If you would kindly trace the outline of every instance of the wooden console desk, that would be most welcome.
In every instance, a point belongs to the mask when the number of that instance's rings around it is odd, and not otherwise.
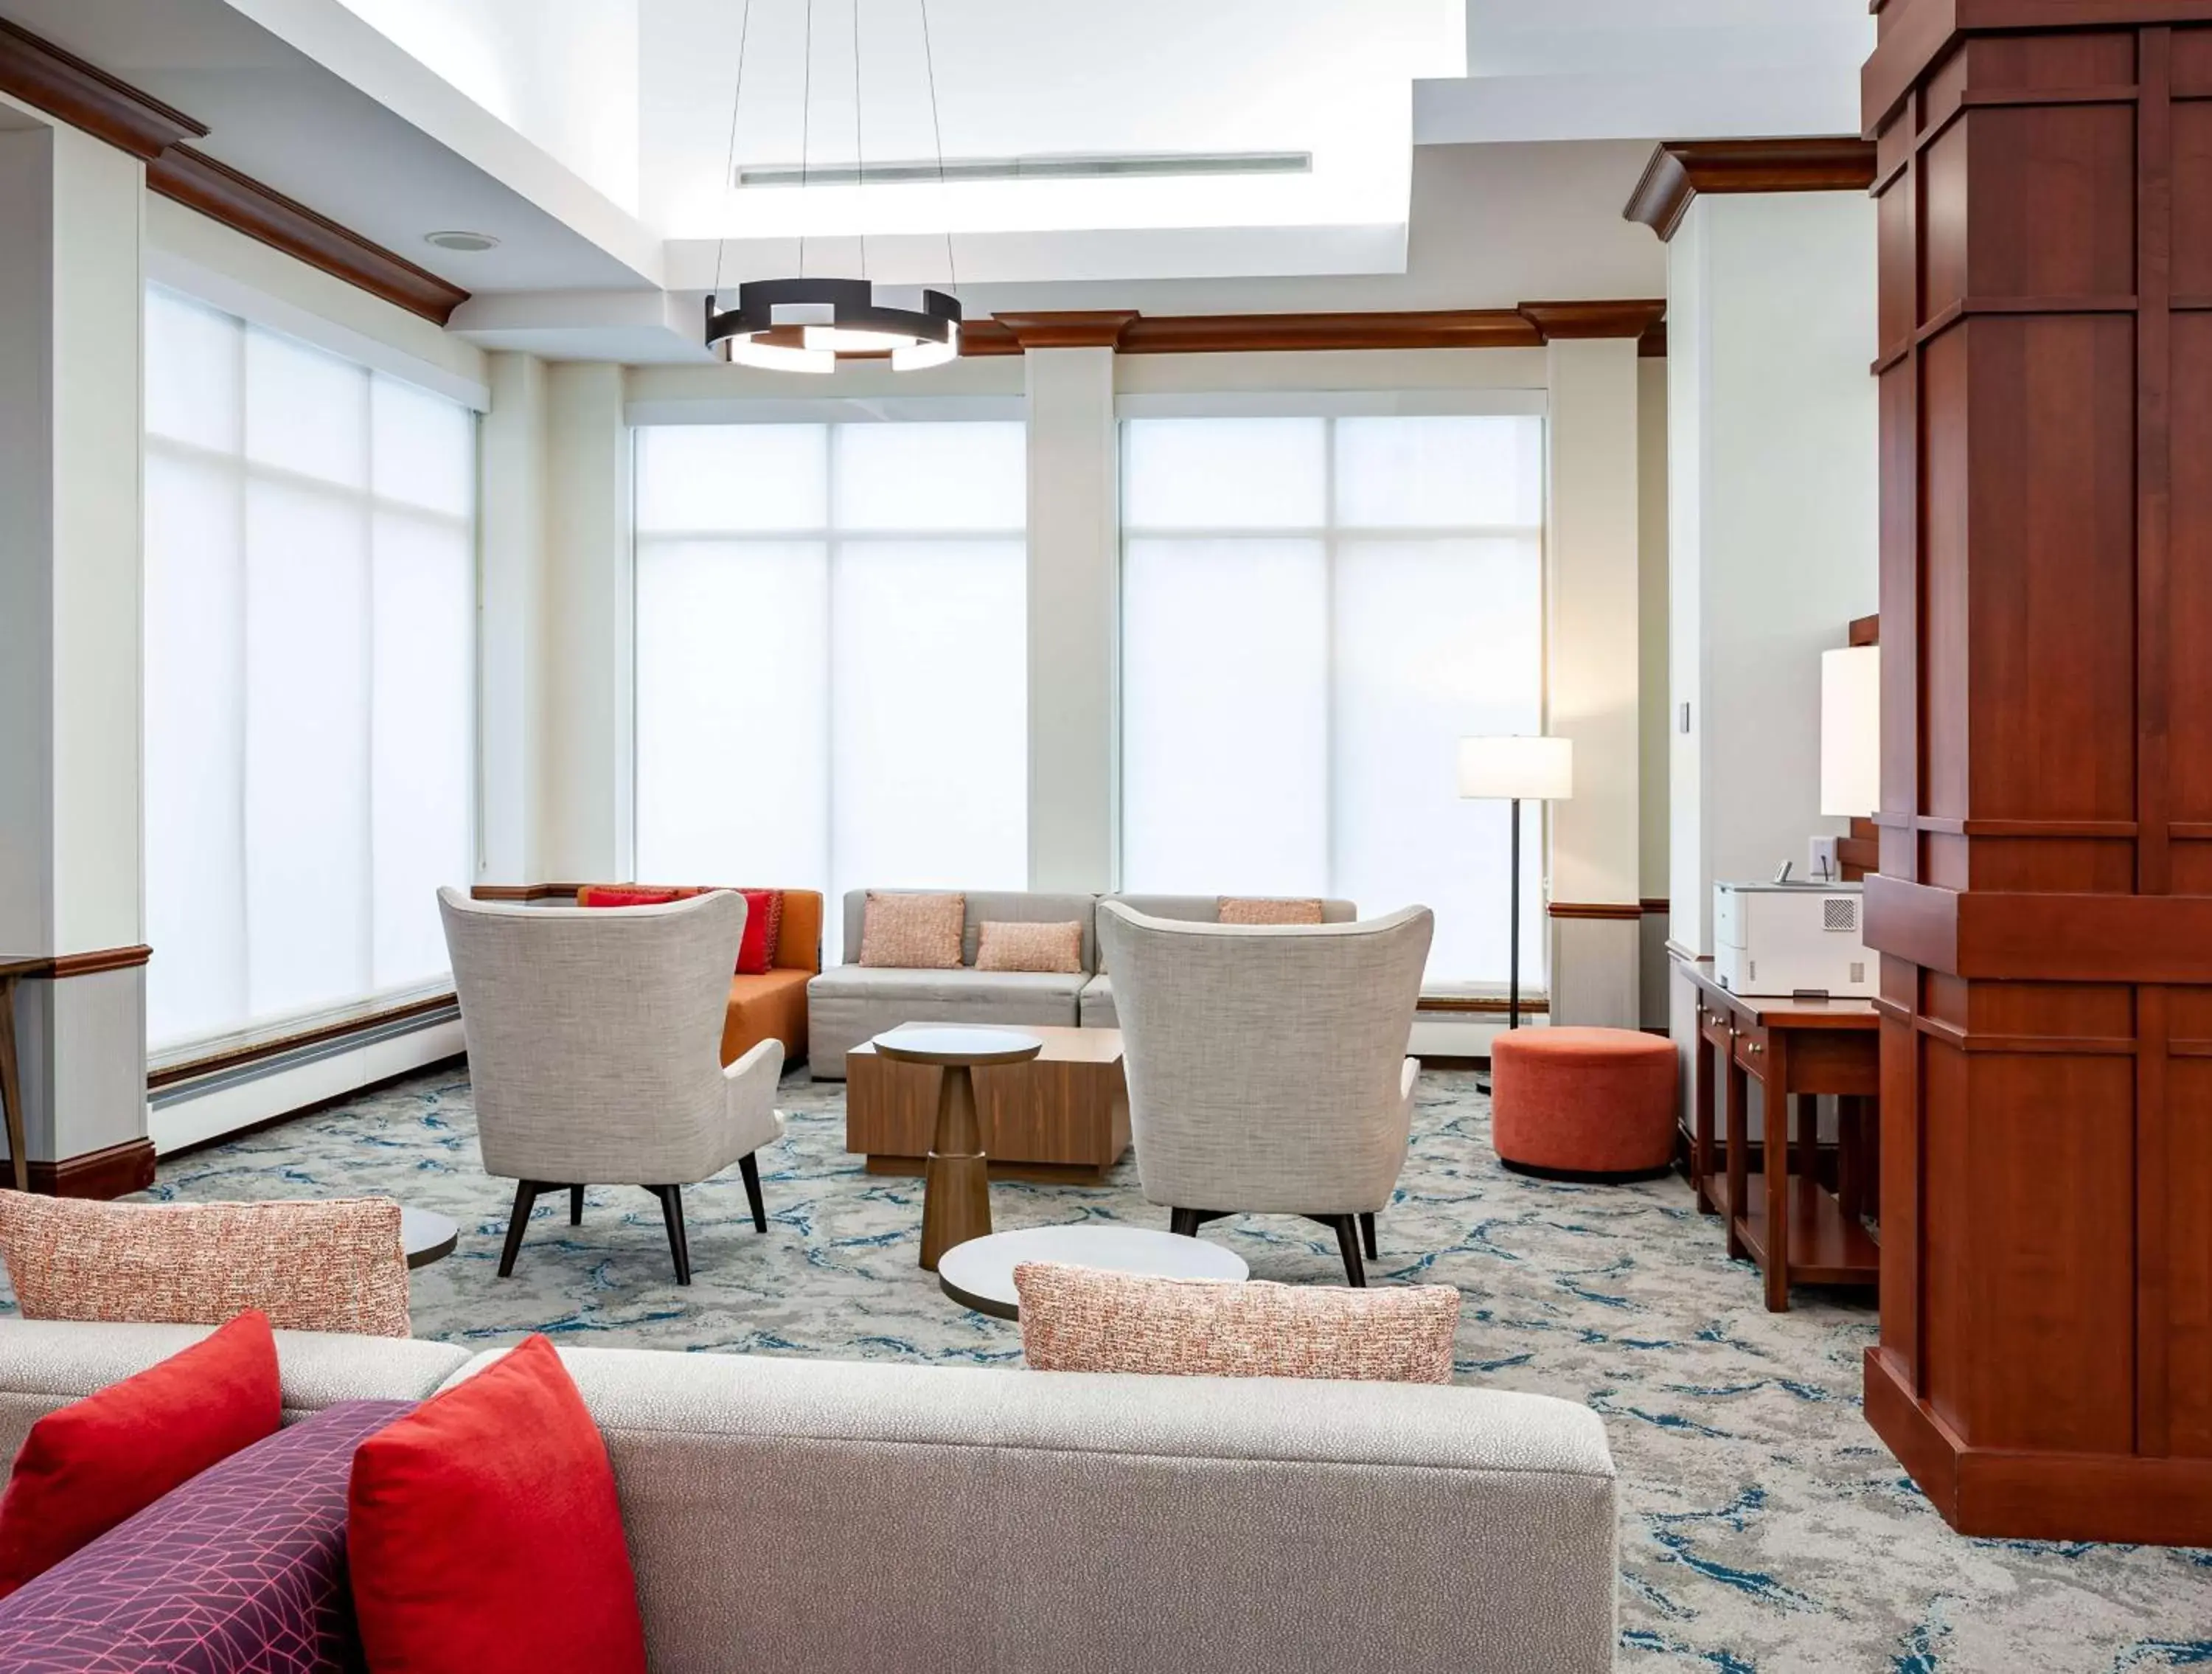
[[[1879,1091],[1879,1024],[1874,1004],[1863,1000],[1818,1001],[1735,995],[1712,979],[1709,961],[1680,964],[1697,1000],[1698,1033],[1692,1076],[1690,1178],[1701,1209],[1725,1217],[1730,1257],[1748,1256],[1763,1269],[1766,1307],[1786,1311],[1791,1282],[1875,1285],[1880,1252],[1864,1216],[1878,1207],[1874,1100]],[[1835,1192],[1820,1184],[1815,1099],[1823,1093],[1839,1096]],[[1760,1169],[1752,1170],[1748,1086],[1755,1079],[1761,1087]],[[1716,1083],[1723,1084],[1724,1156],[1715,1143]],[[1793,1106],[1799,1117],[1793,1163],[1789,1118]]]

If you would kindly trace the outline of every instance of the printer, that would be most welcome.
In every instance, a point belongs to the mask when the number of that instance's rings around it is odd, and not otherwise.
[[[1736,994],[1775,996],[1871,997],[1875,992],[1876,964],[1863,940],[1863,886],[1856,883],[1816,884],[1779,881],[1716,884],[1714,887],[1714,976],[1720,985]]]

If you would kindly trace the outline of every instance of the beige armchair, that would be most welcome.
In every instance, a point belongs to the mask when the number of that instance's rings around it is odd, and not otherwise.
[[[533,1203],[542,1192],[568,1189],[571,1225],[580,1224],[586,1184],[641,1184],[660,1201],[679,1285],[691,1281],[680,1190],[738,1163],[757,1232],[768,1229],[755,1154],[783,1131],[774,1102],[784,1058],[780,1040],[763,1040],[725,1068],[720,1060],[727,989],[744,922],[744,897],[722,891],[664,905],[623,909],[539,908],[474,902],[449,887],[438,893],[461,1012],[486,1172],[519,1182],[498,1274],[511,1275]]]
[[[1172,1231],[1193,1236],[1203,1222],[1232,1213],[1282,1213],[1318,1220],[1335,1230],[1350,1284],[1364,1285],[1364,1255],[1376,1254],[1375,1215],[1389,1203],[1407,1153],[1418,1062],[1405,1054],[1434,922],[1427,908],[1408,908],[1376,920],[1310,926],[1231,926],[1152,918],[1111,899],[1099,904],[1097,933],[1113,972],[1140,1185],[1147,1200],[1170,1208]]]

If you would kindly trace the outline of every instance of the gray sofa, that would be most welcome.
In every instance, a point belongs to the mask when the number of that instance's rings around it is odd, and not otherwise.
[[[1613,1667],[1616,1517],[1614,1474],[1600,1420],[1583,1407],[1545,1397],[1453,1386],[1145,1378],[587,1348],[561,1351],[610,1447],[654,1674],[718,1674],[739,1666],[853,1674],[1078,1674],[1199,1665],[1226,1674],[1340,1674],[1354,1668],[1413,1674],[1599,1674]],[[0,1460],[11,1459],[36,1417],[156,1361],[206,1334],[200,1327],[0,1322]],[[488,1359],[442,1343],[277,1333],[285,1409],[293,1418],[344,1398],[420,1398],[465,1376]]]
[[[860,962],[866,889],[848,891],[843,899],[843,964],[824,970],[808,984],[809,1070],[814,1079],[844,1080],[846,1053],[875,1036],[905,1023],[925,1021],[986,1025],[1115,1027],[1110,978],[1101,971],[1095,928],[1097,902],[1118,899],[1154,916],[1212,922],[1218,916],[1219,897],[1079,894],[1023,892],[967,892],[962,969],[903,970],[863,967]],[[1083,925],[1082,972],[1064,974],[984,972],[975,969],[980,925],[986,922],[1072,922]],[[1331,899],[1323,903],[1324,922],[1351,922],[1358,916],[1352,902]],[[876,893],[939,892],[876,890]]]

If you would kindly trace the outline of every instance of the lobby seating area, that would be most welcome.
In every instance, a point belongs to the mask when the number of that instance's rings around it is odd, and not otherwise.
[[[2212,688],[2189,649],[2212,630],[2212,10],[2193,0],[1222,0],[1206,8],[940,0],[0,0],[0,1674],[720,1674],[720,1670],[1462,1674],[2140,1674],[2212,1660]]]

